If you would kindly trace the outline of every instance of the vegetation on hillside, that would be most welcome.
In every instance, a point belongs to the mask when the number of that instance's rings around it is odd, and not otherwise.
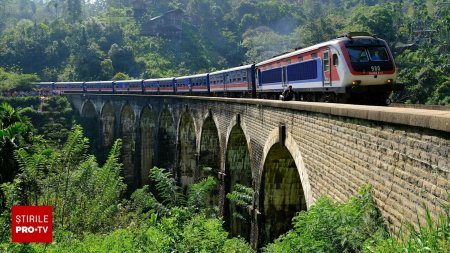
[[[398,80],[406,89],[393,95],[396,102],[443,104],[450,104],[450,6],[447,0],[302,0],[298,1],[276,0],[181,0],[159,1],[129,0],[101,0],[93,1],[71,0],[3,0],[0,4],[0,68],[0,90],[11,90],[14,82],[2,83],[2,72],[38,74],[26,79],[39,77],[42,81],[108,80],[126,77],[135,78],[148,78],[190,74],[236,66],[243,63],[257,62],[296,48],[309,46],[338,36],[350,31],[364,31],[372,33],[388,41],[393,51],[399,68]],[[152,18],[177,9],[185,11],[175,23],[182,30],[169,34],[166,29],[152,31]]]

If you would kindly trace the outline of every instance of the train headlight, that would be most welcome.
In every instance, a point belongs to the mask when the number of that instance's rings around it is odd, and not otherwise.
[[[393,79],[389,79],[385,82],[388,84],[393,84]]]
[[[354,80],[353,82],[352,80],[352,85],[356,86],[357,85],[361,84],[361,80]]]

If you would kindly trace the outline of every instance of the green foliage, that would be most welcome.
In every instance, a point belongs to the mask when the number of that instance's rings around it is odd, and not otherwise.
[[[31,118],[33,125],[35,125],[37,129],[39,134],[43,135],[45,139],[52,143],[54,145],[60,145],[65,142],[69,134],[72,127],[73,121],[73,111],[66,97],[57,96],[53,96],[46,99],[41,102],[40,107],[40,113]]]
[[[254,190],[251,187],[247,187],[243,185],[239,184],[235,184],[233,187],[232,191],[226,195],[227,199],[234,205],[238,208],[237,209],[232,215],[237,218],[245,221],[249,221],[249,215],[247,211],[251,206],[252,204]]]
[[[211,215],[215,213],[214,207],[209,206],[209,201],[211,194],[214,190],[217,184],[214,178],[210,176],[203,179],[196,183],[190,186],[188,192],[187,207],[193,211],[190,211],[196,213],[202,211]]]
[[[158,198],[161,199],[162,203],[169,208],[175,207],[184,204],[185,200],[184,196],[181,192],[181,188],[177,184],[171,173],[162,168],[154,167],[150,170],[150,176],[149,176],[152,181],[156,183],[156,188],[158,192]]]
[[[18,166],[17,162],[14,158],[14,152],[20,148],[28,148],[32,141],[32,135],[34,130],[31,125],[28,118],[22,115],[23,111],[21,108],[15,109],[8,103],[4,103],[0,105],[0,184],[6,182],[11,182],[18,171]]]
[[[375,245],[367,246],[364,251],[365,252],[375,253],[406,252],[450,252],[450,206],[446,205],[434,220],[431,216],[428,208],[426,209],[425,224],[422,224],[418,221],[419,226],[417,230],[411,223],[406,223],[405,228],[407,229],[398,231],[393,237],[380,241]]]
[[[191,217],[186,210],[180,209],[173,210],[174,216],[165,218],[156,226],[150,226],[146,232],[148,242],[143,251],[150,252],[237,252],[253,252],[247,243],[240,239],[227,239],[228,233],[222,228],[222,222],[216,218],[209,218],[202,214],[198,214]]]
[[[297,1],[275,0],[235,0],[215,1],[211,0],[131,1],[107,0],[91,1],[69,0],[36,1],[22,0],[3,0],[0,6],[0,67],[7,69],[19,69],[26,73],[36,73],[43,81],[82,81],[102,79],[149,78],[177,76],[215,70],[264,60],[299,47],[305,47],[331,39],[350,31],[365,31],[375,34],[389,43],[399,66],[398,79],[405,87],[403,91],[394,93],[393,102],[408,103],[449,104],[450,97],[448,87],[450,45],[448,41],[450,33],[450,10],[447,0],[425,1],[345,0],[307,0]],[[174,9],[180,9],[184,11],[179,20],[174,20],[176,27],[159,26],[159,20],[154,18]],[[0,86],[0,90],[30,89],[28,81],[24,83],[16,78],[11,78],[15,80]],[[26,77],[19,74],[21,80],[35,79],[37,75]],[[401,45],[413,44],[411,51]]]
[[[53,205],[53,220],[54,228],[70,231],[78,235],[87,232],[101,232],[108,231],[115,227],[114,217],[118,212],[118,205],[125,186],[120,175],[121,165],[118,160],[121,145],[120,140],[116,141],[105,164],[100,168],[93,157],[87,155],[87,142],[80,127],[75,126],[68,138],[65,145],[60,150],[51,148],[42,143],[36,143],[31,153],[22,148],[16,152],[22,171],[14,181],[12,190],[5,192],[6,196],[17,194],[22,196],[20,204],[25,205]]]
[[[59,229],[55,234],[55,242],[44,249],[43,245],[36,245],[32,248],[37,251],[44,250],[48,252],[133,252],[137,251],[146,252],[237,252],[249,253],[254,252],[245,240],[236,238],[228,239],[228,234],[224,229],[221,220],[208,214],[208,209],[203,209],[202,202],[215,186],[214,178],[210,177],[192,185],[187,196],[187,206],[175,206],[169,209],[157,201],[147,186],[137,190],[131,195],[130,207],[136,214],[131,219],[144,219],[143,223],[136,225],[131,224],[125,229],[117,229],[107,234],[93,233],[89,232],[84,234],[81,240],[76,239],[75,235],[81,233],[81,231],[70,232]],[[170,191],[176,191],[180,192],[180,188],[171,188],[168,184],[173,182],[170,173],[156,167],[151,170],[150,177],[157,185],[159,196],[174,196]],[[165,212],[158,212],[160,208],[164,208]],[[173,205],[174,203],[166,201],[165,204]]]
[[[19,193],[16,189],[18,188],[20,181],[4,183],[0,186],[0,193],[2,193],[1,200],[7,208],[2,207],[0,215],[0,225],[1,223],[0,232],[0,242],[5,242],[10,240],[11,236],[11,206],[21,204],[21,197]]]
[[[294,229],[279,237],[274,243],[270,244],[266,247],[265,252],[357,252],[362,251],[365,245],[370,245],[383,239],[387,238],[388,234],[382,219],[371,196],[371,187],[363,187],[357,196],[353,197],[346,203],[340,204],[336,204],[327,198],[321,198],[307,212],[303,211],[293,218]]]
[[[131,78],[128,75],[121,72],[120,72],[116,74],[115,74],[113,78],[111,79],[114,80],[128,80]]]
[[[35,87],[33,83],[38,81],[39,79],[38,75],[32,74],[24,74],[17,72],[11,71],[9,72],[4,69],[0,67],[0,92],[26,91],[30,91],[34,89]]]
[[[4,97],[0,96],[0,103],[5,103],[5,102],[9,104],[13,107],[15,108],[20,107],[25,109],[23,110],[27,110],[28,108],[26,107],[36,108],[39,106],[40,102],[40,98],[36,96],[26,97]]]

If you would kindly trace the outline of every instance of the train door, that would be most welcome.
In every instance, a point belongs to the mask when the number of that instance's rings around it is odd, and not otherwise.
[[[330,49],[328,48],[324,50],[323,51],[323,57],[322,61],[323,69],[323,85],[326,86],[331,86],[332,82],[331,74],[330,59]]]
[[[283,66],[282,69],[282,87],[284,91],[285,89],[286,91],[288,82],[287,78],[287,75],[286,66]]]
[[[223,82],[224,86],[224,92],[226,92],[228,87],[227,83],[228,85],[228,82],[230,73],[225,73],[223,78],[224,78]]]

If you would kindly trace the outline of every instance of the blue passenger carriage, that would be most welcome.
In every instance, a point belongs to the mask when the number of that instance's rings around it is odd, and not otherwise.
[[[205,93],[209,91],[208,89],[209,83],[209,74],[200,74],[196,75],[190,76],[191,82],[191,91],[194,93]]]
[[[159,80],[161,79],[147,79],[143,81],[143,92],[146,93],[155,93],[159,92]]]
[[[118,81],[114,81],[115,87],[115,92],[121,93],[125,92],[142,93],[143,89],[143,80],[120,80]]]
[[[175,85],[175,78],[162,78],[160,79],[156,79],[158,80],[159,88],[159,93],[172,93],[176,92]]]
[[[56,90],[61,93],[74,92],[83,92],[84,90],[84,82],[55,82],[54,85],[55,90]]]
[[[214,94],[220,93],[224,93],[228,96],[238,97],[239,96],[247,96],[252,93],[255,89],[254,74],[254,65],[250,64],[248,65],[242,66],[224,70],[218,71],[211,73],[209,77],[210,83],[210,91]]]
[[[191,92],[191,80],[189,76],[182,76],[184,77],[179,77],[175,78],[175,85],[177,94],[186,94]]]
[[[90,82],[85,82],[85,88],[86,92],[114,92],[114,82],[112,81],[88,81]]]

